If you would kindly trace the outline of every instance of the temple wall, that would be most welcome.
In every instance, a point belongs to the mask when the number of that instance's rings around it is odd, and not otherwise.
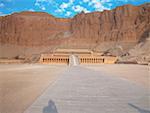
[[[78,57],[79,59],[79,63],[82,64],[114,64],[116,62],[117,58],[118,57],[108,56],[94,56],[90,55],[92,56],[88,55],[80,55]],[[62,55],[63,56],[56,54],[58,55],[50,54],[42,54],[39,62],[43,64],[67,64],[68,66],[69,62],[70,59],[69,58],[70,55],[64,55],[66,56]]]

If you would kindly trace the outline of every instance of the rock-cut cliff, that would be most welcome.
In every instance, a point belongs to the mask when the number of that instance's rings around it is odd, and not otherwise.
[[[5,54],[4,49],[11,50],[20,48],[20,50],[23,54],[22,48],[24,48],[24,54],[30,51],[27,49],[32,48],[32,52],[38,53],[39,52],[46,52],[55,48],[61,47],[70,48],[91,48],[89,49],[101,48],[100,45],[104,43],[117,43],[121,44],[128,43],[136,43],[140,41],[146,37],[150,31],[150,4],[144,4],[140,6],[125,5],[112,10],[106,10],[102,12],[85,13],[81,13],[72,18],[68,19],[64,19],[56,18],[46,13],[34,12],[27,12],[15,13],[11,15],[0,17],[0,42],[1,48],[0,55]],[[44,48],[43,50],[39,50],[39,48]]]

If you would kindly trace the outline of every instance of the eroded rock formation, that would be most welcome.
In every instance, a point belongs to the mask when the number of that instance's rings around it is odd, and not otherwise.
[[[21,54],[32,53],[36,54],[43,52],[48,52],[56,48],[62,47],[69,48],[83,48],[98,49],[102,48],[102,43],[103,44],[108,43],[103,48],[110,48],[107,45],[111,45],[113,43],[111,47],[117,44],[133,43],[136,44],[146,36],[150,30],[150,4],[143,4],[145,5],[137,6],[127,5],[119,7],[113,10],[100,12],[96,12],[85,14],[86,13],[81,13],[70,19],[59,19],[52,16],[46,13],[32,12],[26,12],[16,13],[8,16],[0,17],[0,56],[7,56],[10,52],[12,56]],[[13,53],[14,49],[20,48],[20,50]],[[130,46],[126,46],[127,49]]]

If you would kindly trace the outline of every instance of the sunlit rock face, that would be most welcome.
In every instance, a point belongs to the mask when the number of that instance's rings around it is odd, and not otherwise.
[[[53,49],[62,47],[63,48],[80,48],[99,49],[106,50],[113,47],[117,45],[121,46],[126,49],[144,38],[145,38],[150,30],[150,4],[143,4],[145,5],[137,6],[127,5],[119,7],[113,10],[100,12],[96,12],[85,14],[86,13],[81,13],[77,15],[73,18],[67,19],[59,19],[52,16],[46,13],[32,12],[26,12],[16,13],[8,16],[0,17],[0,40],[1,52],[7,56],[9,52],[6,54],[6,50],[10,51],[11,55],[30,53],[29,54],[35,53],[34,54],[52,51]],[[16,51],[14,53],[14,47]]]
[[[92,13],[88,14],[80,14],[74,17],[72,21],[72,29],[75,37],[79,39],[79,40],[82,39],[90,43],[98,43],[114,41],[117,42],[119,41],[124,42],[135,42],[144,37],[145,33],[150,29],[150,8],[148,4],[147,4],[137,7],[129,5],[123,6],[110,11],[105,11],[101,13],[97,12]]]
[[[3,17],[1,17],[0,22],[0,34],[1,43],[6,44],[12,44],[26,46],[38,46],[52,44],[57,44],[61,39],[61,38],[63,39],[69,35],[65,32],[69,31],[70,24],[70,20],[68,19],[57,19],[50,15],[45,13],[27,12],[23,12],[21,13],[16,13],[9,16]]]

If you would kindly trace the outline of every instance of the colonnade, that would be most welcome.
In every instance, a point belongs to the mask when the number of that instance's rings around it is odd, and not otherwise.
[[[43,61],[41,62],[46,63],[63,63],[68,64],[69,62],[69,58],[43,58]]]
[[[103,58],[80,58],[80,62],[81,64],[84,63],[104,63],[105,61],[105,59]]]
[[[42,61],[42,63],[60,63],[61,64],[62,63],[69,64],[69,58],[43,58]],[[105,59],[103,58],[79,58],[79,62],[80,64],[89,63],[94,63],[92,64],[97,63],[104,63],[105,61]]]

